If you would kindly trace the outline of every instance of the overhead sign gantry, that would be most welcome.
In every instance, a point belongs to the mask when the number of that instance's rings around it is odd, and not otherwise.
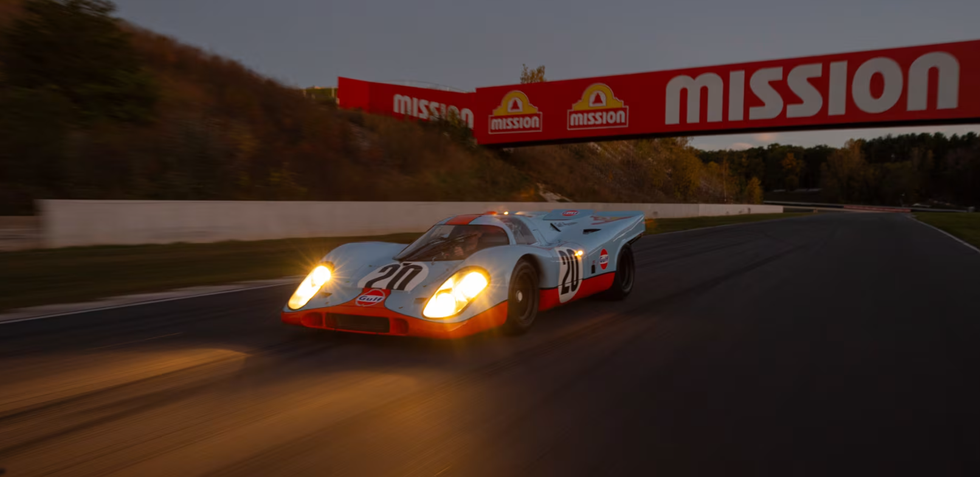
[[[426,120],[453,112],[469,123],[479,144],[509,146],[646,137],[743,133],[747,132],[980,123],[980,40],[974,41],[655,72],[480,88],[474,93],[458,93],[340,79],[340,105],[398,117],[406,116]]]

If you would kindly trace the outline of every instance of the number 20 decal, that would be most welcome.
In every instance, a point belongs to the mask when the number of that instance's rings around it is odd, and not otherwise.
[[[375,270],[360,280],[358,286],[362,288],[374,288],[381,289],[410,291],[422,282],[427,277],[428,269],[424,263],[420,263],[403,262],[401,263],[392,263]]]
[[[560,303],[564,303],[572,299],[578,291],[582,280],[583,270],[583,264],[581,258],[576,254],[576,250],[569,248],[561,248],[557,250],[560,258],[559,283],[559,299]]]

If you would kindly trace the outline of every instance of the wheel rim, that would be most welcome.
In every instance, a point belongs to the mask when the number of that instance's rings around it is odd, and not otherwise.
[[[620,266],[623,273],[621,284],[622,282],[622,291],[630,291],[633,285],[634,277],[634,265],[633,261],[628,259],[628,257],[624,256],[623,261],[624,263]]]
[[[516,278],[515,283],[514,290],[512,294],[512,308],[514,315],[518,321],[524,324],[528,323],[532,318],[533,305],[534,299],[532,295],[532,284],[527,273],[522,273]]]

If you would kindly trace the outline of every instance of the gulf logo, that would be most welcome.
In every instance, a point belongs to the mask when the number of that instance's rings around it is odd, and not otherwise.
[[[576,210],[567,210],[562,213],[562,215],[566,217],[570,217],[578,215],[579,212]]]
[[[543,115],[536,107],[531,104],[526,94],[516,89],[507,93],[502,99],[500,106],[493,110],[489,118],[489,134],[496,134],[542,132]]]
[[[605,270],[607,268],[608,264],[608,253],[606,249],[602,249],[600,254],[599,261],[599,262],[601,269]]]
[[[356,306],[372,306],[385,301],[386,295],[383,290],[377,289],[372,289],[357,297],[356,302]]]
[[[572,105],[572,109],[568,110],[567,117],[567,130],[619,128],[628,127],[629,109],[624,102],[615,97],[610,87],[601,83],[596,83],[585,89],[581,99]]]

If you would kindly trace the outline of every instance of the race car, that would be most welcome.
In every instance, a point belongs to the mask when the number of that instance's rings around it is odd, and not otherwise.
[[[631,246],[645,231],[644,214],[638,211],[598,212],[591,210],[558,209],[547,212],[493,212],[456,216],[441,220],[411,245],[376,242],[347,243],[329,252],[303,280],[282,310],[281,319],[286,324],[336,331],[436,338],[458,338],[498,327],[507,334],[522,334],[532,327],[539,312],[595,294],[622,301],[631,293],[635,278],[635,264]]]

